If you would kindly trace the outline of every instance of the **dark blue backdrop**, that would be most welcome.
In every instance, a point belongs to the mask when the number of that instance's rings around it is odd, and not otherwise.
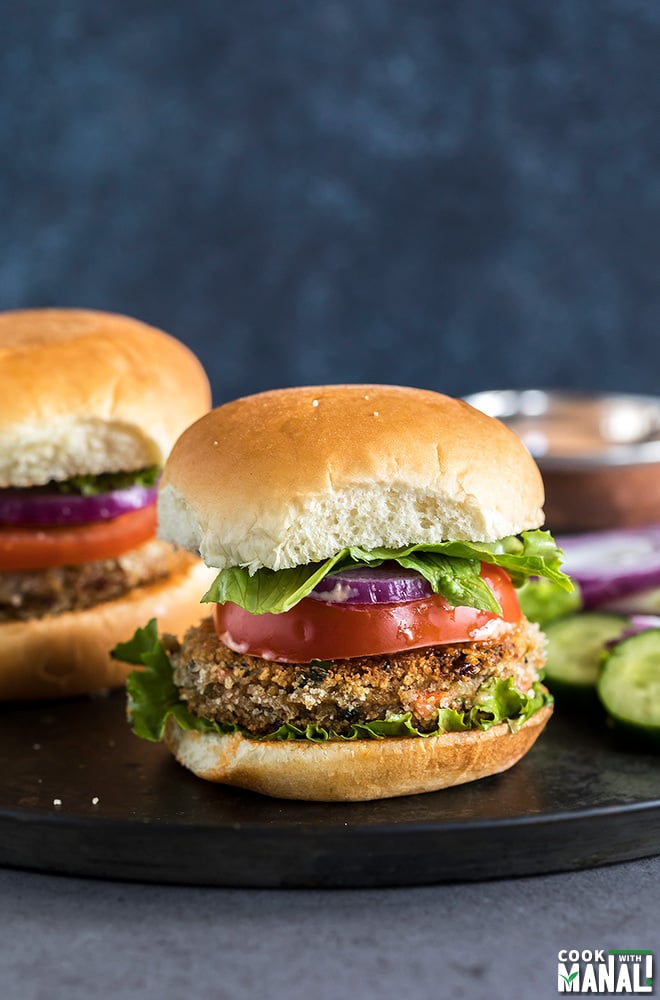
[[[660,4],[655,0],[399,0],[176,0],[115,0],[111,2],[18,0],[3,5],[0,63],[2,157],[0,306],[77,305],[128,312],[168,329],[196,349],[211,374],[216,400],[275,385],[360,379],[426,385],[456,393],[503,385],[582,385],[654,392],[660,371]]]

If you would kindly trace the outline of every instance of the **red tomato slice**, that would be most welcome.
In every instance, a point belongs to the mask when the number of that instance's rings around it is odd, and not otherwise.
[[[129,512],[111,520],[87,523],[74,526],[61,526],[49,528],[0,526],[0,571],[36,570],[83,563],[115,557],[140,546],[155,535],[157,520],[155,503],[141,509]]]
[[[514,588],[507,574],[498,567],[482,565],[481,574],[496,596],[502,608],[502,616],[468,607],[453,607],[440,595],[400,604],[341,605],[305,598],[287,613],[254,615],[230,602],[215,605],[214,615],[215,628],[220,639],[234,651],[282,662],[308,662],[314,659],[327,660],[379,655],[428,646],[495,638],[520,620],[521,613]]]

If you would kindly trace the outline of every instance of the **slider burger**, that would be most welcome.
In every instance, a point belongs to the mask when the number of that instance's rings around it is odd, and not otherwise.
[[[543,490],[538,468],[518,438],[503,424],[461,402],[430,391],[391,386],[339,385],[272,391],[230,402],[201,418],[179,438],[166,465],[159,494],[159,525],[163,538],[199,553],[219,573],[205,597],[214,613],[179,640],[158,638],[154,621],[114,653],[146,668],[129,677],[129,714],[137,735],[165,742],[180,762],[201,777],[280,797],[319,800],[371,799],[435,790],[508,769],[531,747],[551,715],[551,698],[539,682],[544,664],[544,640],[538,629],[521,615],[515,589],[529,576],[545,576],[570,589],[553,538],[541,531]]]
[[[0,682],[0,700],[77,695],[124,683],[127,667],[109,656],[109,649],[152,615],[157,615],[165,627],[178,635],[200,618],[199,595],[209,574],[199,559],[156,538],[156,485],[164,460],[180,432],[210,407],[209,385],[198,359],[176,339],[133,319],[98,312],[52,309],[0,313]]]

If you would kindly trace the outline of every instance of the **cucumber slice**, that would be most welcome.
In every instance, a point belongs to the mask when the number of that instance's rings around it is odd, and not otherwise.
[[[640,735],[644,735],[660,742],[660,628],[653,628],[630,637],[614,646],[604,660],[597,684],[597,693],[608,714],[615,720]]]
[[[559,695],[584,695],[593,693],[599,673],[599,665],[607,642],[619,636],[628,625],[628,618],[621,615],[592,612],[584,612],[561,619],[546,626],[545,630],[548,640],[548,659],[544,676],[549,688]]]

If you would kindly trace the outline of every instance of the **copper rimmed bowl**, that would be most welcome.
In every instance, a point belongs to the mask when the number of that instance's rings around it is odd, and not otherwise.
[[[519,435],[535,458],[543,476],[546,492],[546,524],[554,531],[578,531],[637,526],[660,521],[660,397],[630,394],[612,394],[534,389],[514,390],[481,391],[466,397],[466,401],[478,409],[501,420]]]

